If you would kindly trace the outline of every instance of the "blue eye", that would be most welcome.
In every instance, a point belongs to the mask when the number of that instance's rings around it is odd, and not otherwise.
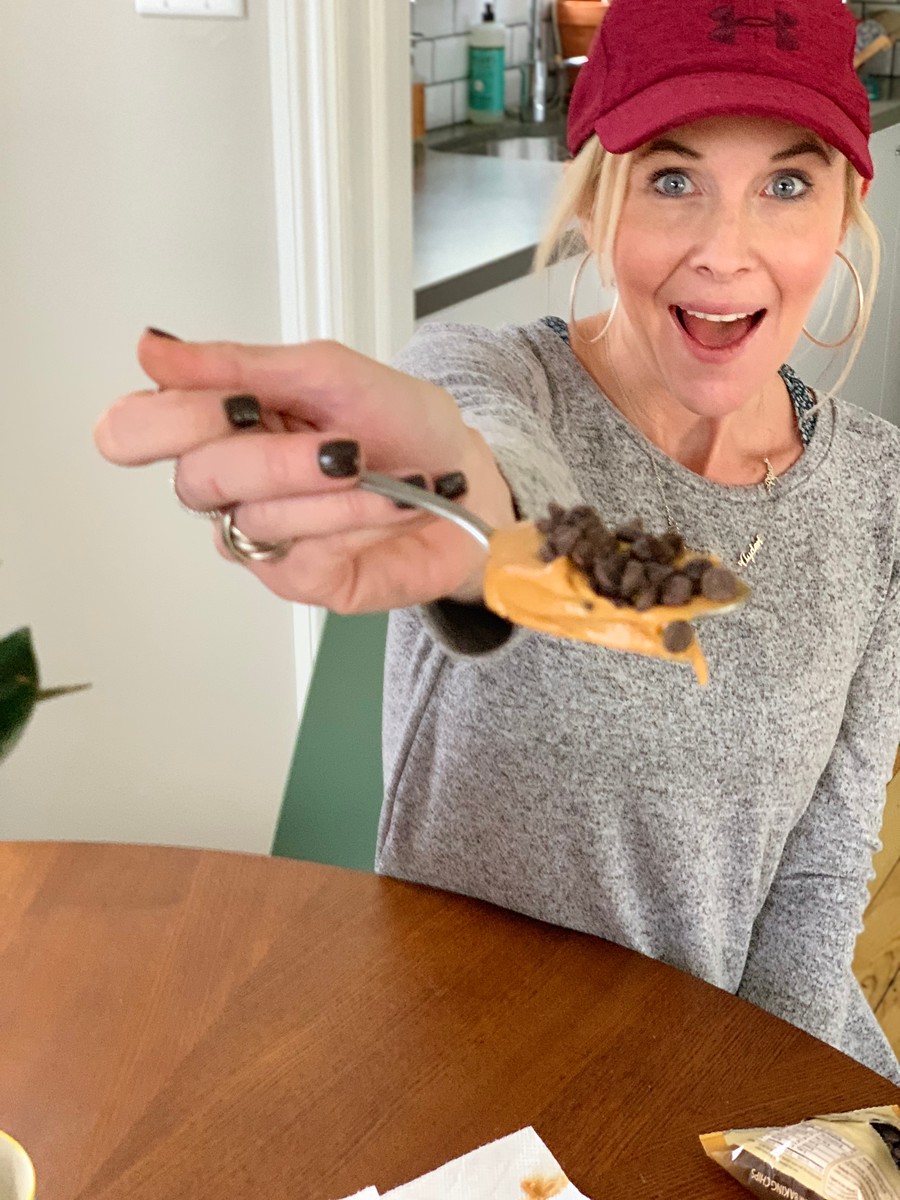
[[[693,184],[687,175],[678,171],[660,171],[653,176],[652,181],[655,190],[662,195],[676,197],[690,194],[693,190]]]
[[[799,174],[778,175],[767,189],[767,193],[779,199],[791,200],[798,199],[812,186],[808,178]]]

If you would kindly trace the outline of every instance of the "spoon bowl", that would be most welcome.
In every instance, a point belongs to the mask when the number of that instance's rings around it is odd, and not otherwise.
[[[412,506],[451,521],[467,531],[488,552],[483,597],[487,608],[516,624],[544,633],[615,649],[691,665],[699,682],[705,685],[709,674],[706,661],[696,636],[685,650],[671,651],[665,645],[664,634],[672,623],[689,623],[733,612],[746,602],[752,591],[742,579],[736,579],[736,595],[724,601],[715,601],[698,594],[680,606],[657,604],[643,611],[596,594],[587,577],[568,557],[560,556],[547,563],[539,554],[545,538],[533,522],[519,522],[508,529],[496,530],[462,506],[424,489],[371,471],[360,476],[360,488]],[[675,562],[676,568],[701,555],[687,551]],[[718,566],[715,556],[701,556]]]

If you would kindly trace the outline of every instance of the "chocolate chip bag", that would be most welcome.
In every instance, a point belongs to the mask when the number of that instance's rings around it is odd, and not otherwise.
[[[756,1196],[789,1200],[900,1200],[900,1104],[821,1116],[785,1127],[736,1130],[700,1135],[704,1152]]]

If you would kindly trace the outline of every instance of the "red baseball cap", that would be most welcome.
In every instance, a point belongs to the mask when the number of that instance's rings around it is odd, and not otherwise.
[[[836,0],[664,0],[612,0],[593,42],[587,63],[580,70],[570,101],[567,142],[573,156],[595,132],[606,151],[623,154],[676,126],[713,116],[740,115],[776,118],[808,128],[846,156],[863,178],[872,179],[873,169],[868,143],[871,130],[869,99],[853,68],[857,22],[848,7]]]

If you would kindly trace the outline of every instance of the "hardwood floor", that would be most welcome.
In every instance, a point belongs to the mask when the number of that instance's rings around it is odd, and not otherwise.
[[[888,787],[884,821],[881,836],[884,847],[875,858],[874,864],[877,874],[870,887],[871,899],[865,915],[865,926],[857,944],[854,969],[866,995],[895,1050],[900,1057],[900,775],[896,775]]]

